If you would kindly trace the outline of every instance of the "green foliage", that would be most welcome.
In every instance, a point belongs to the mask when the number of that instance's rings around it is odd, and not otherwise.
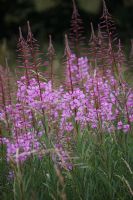
[[[0,182],[1,196],[3,200],[9,199],[24,200],[30,200],[34,199],[39,200],[53,200],[51,199],[60,200],[60,199],[67,200],[65,199],[72,200],[96,200],[103,199],[114,200],[118,199],[125,200],[131,200],[133,196],[133,159],[132,155],[133,149],[132,142],[133,144],[133,139],[131,135],[119,135],[119,137],[116,135],[106,135],[103,137],[103,141],[99,141],[96,135],[91,134],[88,130],[78,135],[75,143],[73,143],[71,151],[71,160],[73,164],[73,169],[69,171],[62,169],[54,163],[54,161],[50,152],[39,159],[34,155],[27,161],[23,164],[19,165],[14,164],[13,162],[8,165],[5,160],[0,160],[0,169],[4,175],[1,177]],[[8,173],[10,170],[14,172],[14,178],[10,179],[9,180]]]
[[[44,0],[46,1],[42,0],[34,0],[35,7],[38,12],[40,12],[53,8],[58,5],[59,5],[60,1],[61,0],[55,0],[57,1],[53,0]]]
[[[90,0],[78,0],[79,4],[79,5],[81,8],[82,9],[87,12],[94,14],[97,14],[99,12],[100,6],[102,1],[100,0],[92,0],[94,1]]]

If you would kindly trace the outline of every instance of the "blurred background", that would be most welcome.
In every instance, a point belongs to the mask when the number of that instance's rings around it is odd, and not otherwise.
[[[70,23],[72,12],[72,0],[12,0],[0,0],[0,63],[2,64],[4,61],[5,55],[11,64],[15,64],[16,54],[16,49],[18,37],[18,27],[21,26],[25,36],[27,33],[27,26],[26,21],[29,20],[31,24],[32,30],[36,39],[38,40],[41,45],[41,48],[45,53],[48,46],[48,35],[50,34],[52,35],[56,51],[60,53],[63,49],[64,35],[70,28]],[[133,38],[133,0],[106,0],[106,3],[110,12],[113,16],[115,20],[118,31],[121,39],[125,46],[125,51],[127,55],[130,50],[130,39]],[[102,0],[77,0],[77,5],[85,26],[86,35],[88,35],[88,39],[89,41],[90,29],[90,20],[94,23],[96,29],[96,26],[102,13]]]

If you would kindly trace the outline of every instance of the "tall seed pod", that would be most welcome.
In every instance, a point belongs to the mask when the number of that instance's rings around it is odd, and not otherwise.
[[[67,78],[67,82],[66,84],[67,88],[71,93],[73,101],[74,101],[75,97],[73,96],[75,84],[74,84],[72,72],[71,62],[72,56],[71,58],[72,54],[69,46],[68,38],[66,34],[65,36],[65,53],[67,68],[67,76],[66,74]],[[76,119],[77,113],[76,107],[74,110],[75,126],[75,132],[77,136],[78,134],[78,123]]]
[[[54,65],[55,51],[52,41],[52,38],[50,34],[49,36],[49,40],[48,53],[47,52],[48,58],[50,69],[50,78],[52,85],[52,89],[54,85]]]
[[[8,100],[8,93],[6,85],[7,87],[7,83],[5,71],[1,65],[0,67],[0,108],[1,110],[4,114],[5,121],[6,125],[6,129],[10,135],[10,126],[8,114],[7,110]]]
[[[115,48],[116,48],[115,44],[118,44],[118,35],[116,29],[115,23],[112,16],[111,15],[108,10],[106,5],[105,0],[103,0],[103,13],[100,19],[100,24],[99,24],[101,31],[102,34],[104,39],[107,44],[108,54],[109,55],[108,58],[109,62],[110,60],[112,72],[116,77],[118,74],[117,63],[116,59],[117,59],[115,55],[116,55],[115,52]]]
[[[20,63],[18,67],[19,68],[25,69],[24,70],[24,74],[26,78],[26,84],[29,85],[29,81],[31,73],[30,58],[30,53],[28,45],[24,38],[22,34],[21,27],[19,27],[19,38],[17,46],[18,58],[18,63]]]
[[[77,58],[78,56],[78,58],[85,54],[86,49],[85,48],[85,41],[84,32],[83,23],[77,8],[75,0],[72,0],[73,4],[73,11],[71,20],[70,33],[69,35],[70,47],[73,52],[73,54],[74,52]]]
[[[32,70],[36,79],[38,83],[40,95],[41,102],[42,100],[42,95],[41,86],[40,82],[39,69],[41,65],[41,61],[40,54],[41,54],[39,48],[39,44],[38,46],[37,41],[34,37],[32,33],[29,21],[27,23],[28,29],[27,42],[30,54],[30,62]]]
[[[109,66],[108,65],[108,57],[107,46],[101,31],[100,25],[98,23],[98,27],[97,42],[97,47],[98,45],[97,54],[97,60],[98,66],[100,70],[101,71],[103,76],[106,76],[106,72]]]
[[[100,28],[104,38],[105,38],[106,41],[110,40],[109,41],[111,42],[112,46],[113,44],[117,39],[118,41],[118,36],[114,20],[110,13],[109,12],[105,2],[105,0],[101,0],[103,1],[103,13],[100,19]]]
[[[33,33],[32,33],[29,21],[27,21],[27,25],[28,29],[27,39],[26,41],[28,45],[30,53],[30,61],[32,68],[32,70],[36,72],[38,74],[39,72],[38,71],[42,64],[42,60],[41,57],[42,53],[40,52],[40,48],[38,43],[36,39],[34,37]]]
[[[74,89],[74,87],[72,77],[72,72],[70,60],[71,60],[71,54],[72,56],[71,51],[69,46],[68,37],[66,33],[65,36],[65,50],[64,54],[66,58],[67,70],[68,77],[67,75],[68,81],[68,86],[67,84],[68,90],[69,88],[72,93],[73,93]]]
[[[36,39],[35,39],[31,30],[30,24],[28,20],[27,23],[28,29],[27,42],[30,54],[30,63],[33,74],[33,75],[36,79],[38,84],[39,90],[40,101],[42,102],[43,101],[41,85],[40,76],[40,68],[42,64],[41,53],[39,47],[39,46]],[[42,121],[45,131],[45,133],[47,133],[46,126],[46,120],[45,111],[42,107],[41,111],[42,109],[42,114],[43,118]]]
[[[118,75],[120,83],[122,80],[123,82],[123,73],[125,67],[126,69],[127,61],[126,63],[126,58],[124,54],[123,47],[121,43],[121,41],[119,38],[118,48],[117,46],[118,49],[116,54],[117,62]]]
[[[89,59],[91,63],[91,65],[93,69],[97,68],[97,49],[98,51],[97,46],[98,48],[97,44],[98,44],[97,38],[94,31],[93,23],[91,22],[90,26],[91,24],[91,36],[89,42],[89,54],[88,52],[89,56]]]

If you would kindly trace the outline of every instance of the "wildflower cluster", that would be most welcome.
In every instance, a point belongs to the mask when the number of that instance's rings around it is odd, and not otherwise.
[[[10,123],[10,128],[11,138],[1,138],[1,144],[4,143],[7,147],[7,159],[9,160],[16,155],[16,160],[24,161],[29,156],[33,149],[38,151],[45,147],[45,141],[42,143],[42,135],[49,134],[52,130],[55,143],[60,152],[62,148],[61,146],[69,140],[76,134],[75,130],[76,124],[82,130],[88,127],[95,133],[100,134],[115,133],[119,134],[119,132],[128,133],[130,132],[132,121],[133,123],[133,91],[124,83],[119,84],[119,83],[108,69],[105,76],[101,76],[98,70],[94,71],[93,75],[90,75],[88,62],[87,58],[83,58],[78,59],[79,67],[83,65],[83,69],[79,75],[75,64],[73,63],[75,56],[73,54],[70,60],[72,75],[72,80],[76,82],[77,77],[80,83],[76,84],[73,84],[73,91],[65,89],[63,85],[56,89],[52,88],[51,81],[45,82],[40,80],[40,88],[39,86],[37,80],[33,78],[29,80],[29,85],[26,84],[26,77],[23,76],[17,83],[18,87],[16,98],[17,103],[6,106],[6,114],[4,109],[1,112],[0,119],[6,124],[8,115],[8,123]],[[47,121],[49,129],[48,133],[46,133],[43,125],[44,121],[42,110],[44,111],[45,119]],[[42,98],[40,98],[40,89],[41,89]],[[66,82],[69,78],[69,74],[66,79]],[[61,144],[58,144],[59,140]],[[44,143],[44,146],[41,144]],[[15,153],[18,152],[18,155]],[[83,85],[83,87],[79,87]]]
[[[122,65],[120,61],[117,62],[118,56],[122,55],[121,47],[119,42],[119,53],[114,52],[113,45],[113,41],[110,35],[108,35],[109,43],[109,52],[105,52],[105,49],[108,48],[107,43],[107,37],[103,36],[100,34],[96,37],[92,27],[92,33],[90,47],[91,56],[79,56],[79,51],[75,47],[75,52],[71,52],[67,36],[65,36],[65,53],[66,59],[65,82],[57,87],[54,85],[53,66],[53,61],[55,54],[50,35],[50,45],[48,49],[48,53],[50,68],[50,74],[51,80],[47,79],[44,79],[39,70],[41,63],[40,55],[38,46],[31,32],[30,26],[28,21],[28,33],[27,40],[24,39],[22,35],[21,29],[19,29],[20,33],[19,44],[19,51],[22,64],[21,68],[24,68],[24,73],[16,83],[17,89],[15,92],[15,99],[7,102],[6,101],[4,89],[4,81],[0,78],[1,84],[0,96],[1,104],[0,119],[3,129],[7,134],[0,135],[0,145],[6,145],[7,159],[9,161],[13,159],[17,162],[23,162],[29,158],[32,155],[33,151],[40,157],[40,152],[47,149],[47,145],[45,140],[46,136],[52,143],[55,149],[52,153],[53,158],[57,157],[54,161],[59,163],[63,167],[69,169],[72,167],[69,159],[69,149],[73,148],[72,145],[74,140],[81,130],[88,129],[93,134],[102,137],[103,134],[110,134],[131,133],[133,121],[133,91],[123,79],[121,69]],[[108,13],[105,6],[104,15],[102,21]],[[74,16],[78,23],[76,16],[76,9],[74,4]],[[80,36],[78,27],[75,33]],[[101,51],[105,53],[105,57],[101,55]],[[81,41],[76,41],[78,45]],[[103,26],[98,31],[102,30]],[[80,37],[76,37],[80,40]]]

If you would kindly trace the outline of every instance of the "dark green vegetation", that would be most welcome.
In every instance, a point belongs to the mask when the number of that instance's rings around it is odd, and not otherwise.
[[[48,35],[52,34],[54,40],[59,48],[62,48],[62,43],[64,40],[64,33],[68,31],[69,23],[71,18],[72,6],[71,0],[64,1],[62,0],[14,0],[12,4],[10,0],[0,0],[0,30],[1,28],[0,35],[0,60],[3,64],[4,60],[3,57],[7,56],[10,61],[14,63],[15,58],[12,58],[12,49],[15,53],[16,44],[16,40],[18,33],[18,27],[21,25],[26,34],[26,29],[25,25],[27,20],[31,21],[32,29],[35,35],[39,40],[42,45],[48,40]],[[131,0],[107,0],[108,6],[112,14],[115,19],[119,32],[121,38],[126,44],[128,48],[130,45],[130,40],[133,36],[133,4]],[[94,26],[98,21],[101,15],[102,1],[100,0],[76,0],[79,7],[81,15],[82,15],[87,35],[90,35],[90,29],[89,20],[94,22]],[[46,45],[41,46],[45,49]]]

